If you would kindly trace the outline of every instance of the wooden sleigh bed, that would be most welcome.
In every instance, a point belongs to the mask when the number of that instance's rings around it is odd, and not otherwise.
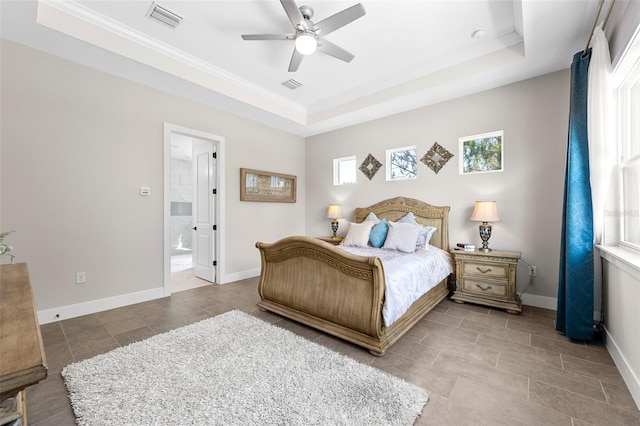
[[[316,238],[301,236],[291,236],[271,244],[257,242],[256,247],[260,250],[262,268],[259,283],[260,307],[369,349],[371,353],[380,356],[449,293],[446,278],[413,303],[405,313],[388,327],[384,325],[382,312],[385,295],[385,277],[383,265],[379,258],[354,255]],[[396,221],[411,212],[419,224],[437,228],[431,238],[430,245],[449,251],[448,224],[449,206],[437,207],[412,198],[396,197],[365,208],[356,208],[354,214],[354,222],[361,223],[371,211],[380,219]]]

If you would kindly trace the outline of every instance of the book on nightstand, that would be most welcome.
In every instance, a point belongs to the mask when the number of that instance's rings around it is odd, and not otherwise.
[[[475,246],[474,244],[466,243],[457,243],[456,245],[456,249],[459,250],[469,251],[473,251],[475,250]]]

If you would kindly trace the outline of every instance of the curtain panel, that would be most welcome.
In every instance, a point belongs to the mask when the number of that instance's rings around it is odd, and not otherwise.
[[[588,73],[591,56],[591,48],[583,55],[582,51],[574,55],[571,71],[570,108],[562,223],[561,246],[558,289],[558,299],[556,329],[572,339],[579,340],[591,340],[593,336],[594,278],[594,249],[593,212],[590,179],[587,119]]]

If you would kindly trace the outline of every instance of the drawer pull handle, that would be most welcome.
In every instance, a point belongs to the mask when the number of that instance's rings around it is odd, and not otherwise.
[[[484,270],[478,266],[478,267],[475,268],[480,272],[484,274],[485,273],[491,272],[493,270],[490,267]]]
[[[489,285],[485,287],[483,287],[479,284],[477,284],[475,285],[483,291],[486,291],[491,289],[492,287]]]

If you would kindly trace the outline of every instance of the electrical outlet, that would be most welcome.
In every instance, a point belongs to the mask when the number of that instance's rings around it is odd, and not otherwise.
[[[84,272],[77,272],[76,277],[76,282],[77,284],[86,283],[86,273]]]
[[[535,266],[530,266],[529,269],[529,276],[533,276],[535,277],[537,273],[537,267]]]

